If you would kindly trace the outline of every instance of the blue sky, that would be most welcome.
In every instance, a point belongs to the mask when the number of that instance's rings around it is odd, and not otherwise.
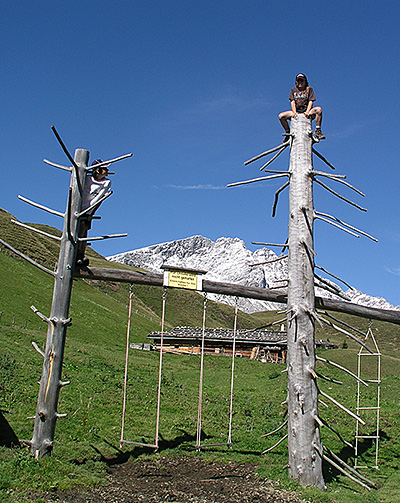
[[[260,164],[242,165],[247,159],[281,142],[281,129],[276,115],[289,107],[288,95],[298,71],[306,74],[324,113],[323,130],[328,139],[317,147],[347,180],[367,194],[364,199],[332,181],[327,183],[369,210],[362,213],[318,187],[314,188],[316,210],[329,213],[379,238],[378,244],[364,238],[357,239],[320,221],[315,224],[316,262],[369,295],[382,296],[395,305],[400,304],[400,237],[398,196],[399,170],[397,123],[399,112],[399,2],[387,1],[294,2],[204,0],[200,1],[22,1],[2,3],[1,141],[0,162],[3,182],[0,205],[24,222],[40,222],[60,227],[61,220],[17,200],[18,193],[63,212],[69,183],[68,174],[43,164],[43,157],[64,165],[68,163],[49,127],[54,124],[72,153],[76,147],[89,150],[92,158],[111,158],[133,151],[134,157],[115,165],[116,174],[112,178],[114,194],[99,210],[102,220],[94,223],[93,234],[128,232],[129,237],[97,243],[95,249],[106,255],[199,234],[214,240],[221,236],[240,237],[252,251],[251,241],[284,242],[288,229],[287,192],[282,194],[275,219],[270,216],[275,191],[282,183],[281,179],[228,189],[226,184],[259,176]],[[288,167],[289,155],[287,151],[270,167],[282,171]],[[317,158],[314,169],[329,171]]]

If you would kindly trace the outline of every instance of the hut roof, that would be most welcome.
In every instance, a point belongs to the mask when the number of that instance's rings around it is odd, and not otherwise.
[[[287,341],[287,333],[282,331],[260,330],[242,330],[236,330],[236,341],[240,341],[252,343],[279,344],[286,345]],[[176,327],[168,332],[164,332],[164,339],[167,340],[175,339],[188,340],[201,340],[203,331],[201,327]],[[217,328],[206,328],[204,335],[205,340],[210,341],[218,341],[233,342],[233,329]],[[151,333],[146,337],[156,340],[161,337],[161,332],[156,331]]]

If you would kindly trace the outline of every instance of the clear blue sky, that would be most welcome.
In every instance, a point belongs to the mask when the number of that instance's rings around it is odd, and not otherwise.
[[[276,219],[271,218],[272,199],[282,180],[226,189],[228,183],[260,176],[259,165],[243,166],[244,161],[282,141],[277,114],[289,107],[288,95],[298,71],[306,74],[324,112],[323,130],[328,138],[317,149],[337,167],[336,171],[367,194],[364,199],[332,181],[327,183],[370,210],[364,214],[317,187],[315,191],[316,210],[333,214],[377,237],[380,243],[355,238],[319,221],[315,227],[316,262],[366,293],[400,304],[400,261],[398,128],[400,71],[399,36],[400,3],[396,1],[295,2],[203,0],[159,1],[30,1],[2,2],[1,28],[1,138],[0,161],[3,182],[0,205],[24,222],[41,222],[60,227],[60,220],[17,200],[18,193],[61,211],[65,208],[69,174],[43,164],[43,157],[62,164],[68,163],[49,127],[54,124],[72,153],[76,147],[89,150],[92,158],[106,159],[134,151],[134,158],[117,163],[113,183],[114,194],[100,209],[102,220],[94,224],[93,234],[128,232],[127,238],[97,243],[94,248],[106,255],[199,234],[214,240],[222,236],[242,238],[251,250],[251,241],[283,242],[287,235],[287,192],[281,198]],[[286,151],[270,168],[287,169],[289,159]],[[314,169],[330,171],[318,159]]]

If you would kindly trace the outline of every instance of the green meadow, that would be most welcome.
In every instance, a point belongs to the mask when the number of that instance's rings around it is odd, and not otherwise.
[[[286,390],[285,366],[237,358],[235,363],[232,447],[208,447],[199,452],[195,451],[200,362],[199,356],[164,354],[163,362],[159,452],[128,444],[120,447],[129,285],[74,280],[70,314],[73,324],[68,330],[62,378],[72,383],[61,390],[58,412],[68,416],[58,420],[53,455],[38,462],[33,459],[27,446],[16,441],[31,438],[40,376],[43,358],[33,347],[32,342],[44,350],[47,325],[29,309],[32,304],[45,315],[49,315],[53,285],[53,278],[0,247],[0,407],[1,413],[0,502],[29,502],[28,492],[52,491],[104,483],[108,467],[135,458],[166,456],[199,456],[207,461],[255,463],[260,475],[275,481],[282,488],[293,490],[310,501],[348,503],[356,501],[393,503],[400,502],[400,455],[399,432],[400,389],[400,326],[374,321],[371,325],[382,355],[382,374],[380,424],[379,469],[365,469],[361,472],[378,486],[377,490],[367,491],[345,477],[329,465],[325,466],[326,492],[299,488],[287,475],[287,447],[285,441],[270,453],[260,454],[280,439],[284,430],[268,437],[261,436],[277,428],[284,421]],[[126,420],[124,438],[134,442],[154,443],[159,353],[129,350]],[[203,415],[203,443],[223,443],[227,441],[229,414],[231,359],[223,356],[206,356],[204,362]],[[133,286],[133,303],[131,327],[131,342],[144,342],[151,331],[160,329],[162,292],[160,288]],[[11,224],[9,214],[0,209],[0,238],[52,269],[57,258],[57,243]],[[170,290],[167,295],[166,328],[179,325],[202,326],[203,297],[183,290]],[[356,412],[357,383],[351,376],[323,362],[318,362],[318,372],[343,384],[318,379],[320,389]],[[317,326],[316,338],[334,342],[337,349],[321,350],[317,354],[356,372],[358,345],[333,329]],[[348,442],[354,442],[355,421],[325,398],[320,407],[320,416],[333,425]],[[233,308],[209,301],[206,322],[208,327],[233,327]],[[350,465],[354,464],[354,450],[343,444],[333,432],[324,426],[320,431],[324,444]],[[239,313],[239,328],[256,327],[282,317],[275,312],[251,314]],[[359,464],[375,466],[375,443],[368,439],[361,442]],[[334,315],[366,333],[370,320],[335,314]],[[376,357],[363,357],[364,378],[373,379],[376,372]],[[370,385],[361,389],[363,404],[376,405],[376,386]],[[376,421],[374,413],[365,412],[363,434],[375,435]],[[109,264],[99,255],[90,250],[91,264],[105,267]]]

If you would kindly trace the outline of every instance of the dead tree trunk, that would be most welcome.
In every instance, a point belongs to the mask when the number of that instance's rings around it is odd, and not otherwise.
[[[78,169],[72,169],[68,201],[65,214],[62,238],[54,285],[51,312],[49,319],[45,354],[38,398],[33,437],[31,441],[31,449],[37,460],[52,453],[56,422],[59,416],[57,409],[60,389],[63,385],[61,379],[64,349],[67,328],[70,323],[68,318],[76,253],[78,232],[78,214],[81,210],[82,200],[82,189],[85,179],[85,169],[87,165],[89,154],[86,150],[76,149],[74,159]]]
[[[315,311],[313,230],[314,210],[313,206],[312,153],[311,123],[302,113],[291,121],[291,131],[293,135],[290,158],[290,183],[289,246],[288,268],[289,278],[287,310],[288,326],[288,353],[287,357],[288,373],[288,433],[289,469],[292,477],[299,480],[301,486],[313,486],[321,488],[325,486],[322,471],[322,461],[316,450],[322,452],[319,430],[314,417],[318,416],[318,392],[313,376],[315,361],[314,321]]]

